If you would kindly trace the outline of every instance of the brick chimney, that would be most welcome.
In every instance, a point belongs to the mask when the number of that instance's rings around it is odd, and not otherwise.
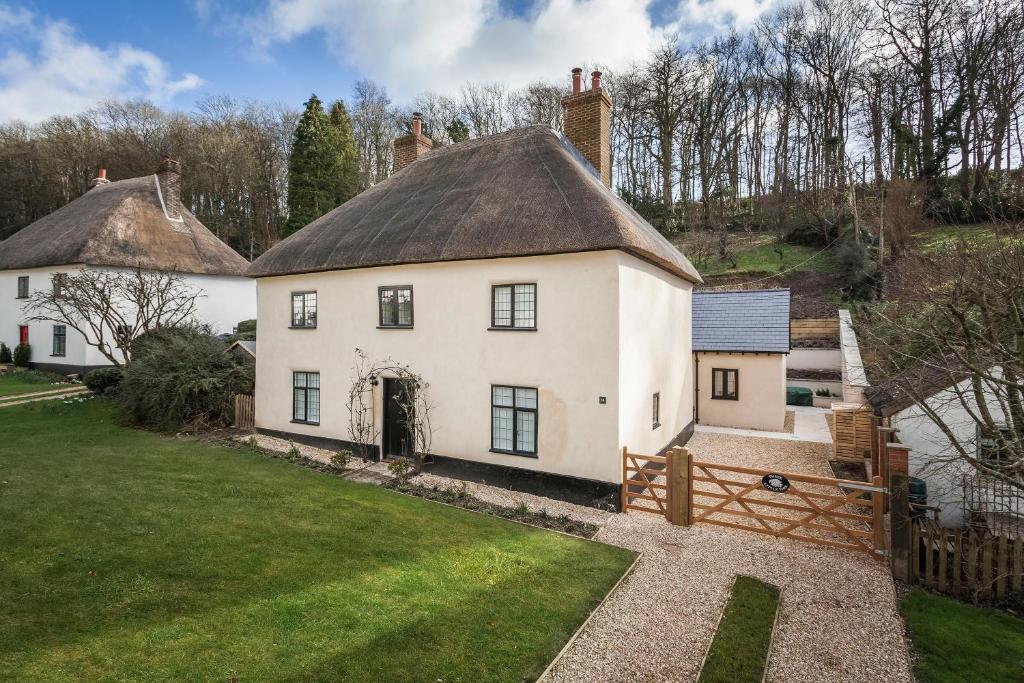
[[[107,184],[110,182],[106,176],[106,168],[100,168],[96,177],[90,182],[89,187],[93,188],[97,186]]]
[[[181,217],[182,211],[180,163],[168,155],[164,155],[157,172],[160,191],[166,215],[173,220]]]
[[[394,141],[394,172],[398,172],[424,154],[432,149],[433,145],[432,139],[422,133],[422,113],[414,112],[411,124],[412,133],[408,135],[398,138]]]
[[[611,102],[606,92],[601,85],[601,71],[594,71],[591,75],[591,89],[582,90],[582,69],[575,67],[572,71],[572,92],[561,99],[564,112],[564,130],[567,138],[598,172],[602,182],[611,189],[611,165],[610,124]]]

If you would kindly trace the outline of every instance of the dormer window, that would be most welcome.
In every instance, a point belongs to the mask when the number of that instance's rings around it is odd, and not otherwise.
[[[298,292],[292,293],[292,313],[291,328],[315,328],[317,325],[317,293],[313,291],[311,292]]]
[[[384,328],[413,328],[413,290],[411,286],[383,286],[378,288],[379,304],[379,327]]]
[[[492,314],[491,329],[500,330],[536,330],[536,283],[531,283],[518,284],[496,285],[492,287]]]

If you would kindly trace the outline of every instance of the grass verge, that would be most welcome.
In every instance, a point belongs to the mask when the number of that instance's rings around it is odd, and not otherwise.
[[[949,683],[973,680],[991,683],[1024,680],[1024,619],[990,608],[979,608],[915,588],[901,601],[901,611],[910,633],[913,646],[915,675],[920,683]]]
[[[65,388],[70,389],[81,385],[67,384],[53,384],[59,377],[50,374],[28,370],[20,370],[8,374],[0,375],[0,397],[7,397],[30,393],[41,392]]]
[[[536,677],[634,560],[633,552],[449,507],[305,469],[245,448],[212,445],[192,438],[172,438],[117,426],[110,403],[97,399],[80,404],[36,403],[0,410],[0,566],[0,680],[274,680],[519,681]]]
[[[749,576],[737,576],[717,630],[705,660],[699,679],[700,683],[761,683],[764,674],[776,616],[780,600],[780,592],[778,588]]]

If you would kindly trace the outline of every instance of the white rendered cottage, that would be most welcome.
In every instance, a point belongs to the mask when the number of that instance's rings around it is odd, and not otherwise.
[[[412,134],[396,141],[397,173],[284,240],[255,261],[248,272],[258,279],[259,329],[255,417],[259,431],[339,448],[350,441],[348,402],[357,347],[374,360],[390,359],[407,364],[430,384],[433,465],[524,488],[538,482],[584,498],[612,500],[622,480],[621,447],[651,455],[687,439],[692,430],[691,290],[700,277],[685,257],[610,190],[609,102],[596,71],[590,89],[583,90],[576,70],[573,93],[564,97],[567,136],[540,125],[434,149],[415,116]],[[386,457],[404,453],[386,376],[371,392],[372,410],[382,438],[374,447]]]
[[[249,262],[216,237],[181,204],[179,163],[165,158],[156,174],[113,182],[107,181],[103,170],[87,193],[16,233],[0,244],[0,339],[13,349],[19,342],[31,345],[33,367],[64,373],[83,373],[111,362],[77,332],[53,321],[27,321],[24,308],[32,291],[53,287],[53,275],[89,269],[139,269],[180,273],[187,285],[202,294],[197,301],[197,317],[218,333],[230,333],[238,322],[256,317],[255,284],[244,274]]]

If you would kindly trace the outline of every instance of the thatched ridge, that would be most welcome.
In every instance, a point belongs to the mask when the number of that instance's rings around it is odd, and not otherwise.
[[[683,254],[595,177],[592,170],[557,133],[544,126],[533,126],[433,150],[390,177],[303,228],[253,262],[248,272],[255,277],[388,265],[551,254],[617,249],[633,254],[691,282],[701,282],[698,273]]]
[[[6,270],[75,264],[115,267],[135,267],[195,274],[226,275],[244,275],[248,262],[214,235],[188,211],[181,211],[182,222],[168,220],[158,194],[156,175],[152,175],[99,185],[56,211],[24,228],[0,244],[0,270]]]

